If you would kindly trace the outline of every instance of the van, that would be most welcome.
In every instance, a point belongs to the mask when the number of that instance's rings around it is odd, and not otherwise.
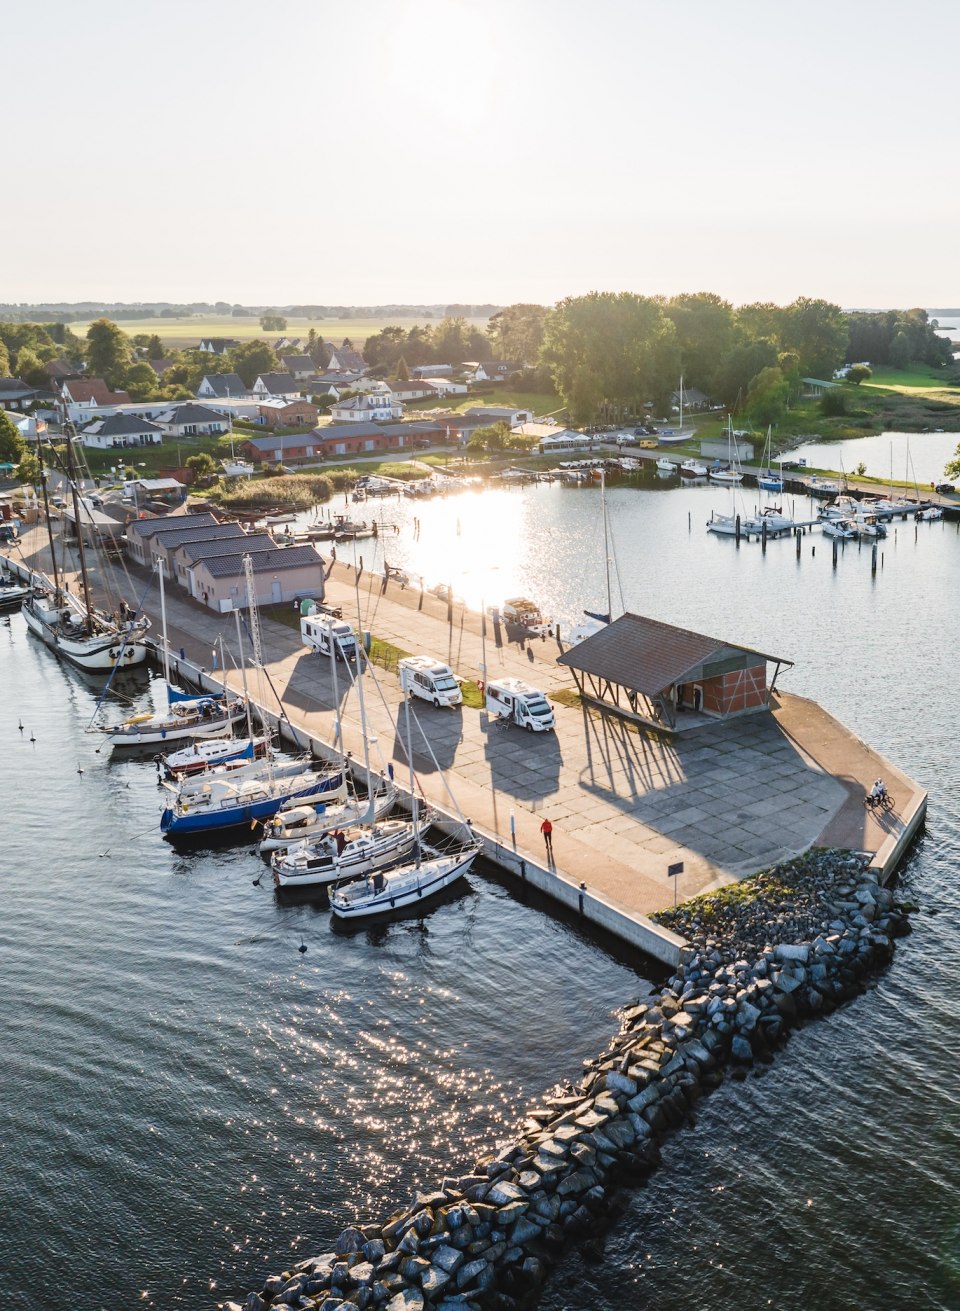
[[[509,721],[532,732],[551,731],[555,726],[555,715],[543,692],[517,678],[505,678],[487,683],[485,687],[485,710],[500,719]]]
[[[428,656],[412,656],[401,659],[398,663],[401,690],[411,697],[415,697],[432,702],[436,708],[462,706],[463,698],[460,684],[449,665]]]
[[[356,660],[358,656],[358,645],[355,633],[349,623],[330,616],[315,613],[300,617],[302,644],[329,657],[332,649],[338,657],[347,661]]]

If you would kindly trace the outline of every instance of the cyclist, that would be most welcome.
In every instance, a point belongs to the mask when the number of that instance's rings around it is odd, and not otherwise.
[[[882,805],[887,795],[887,789],[885,783],[882,778],[878,778],[874,783],[870,795],[870,801],[873,806]]]

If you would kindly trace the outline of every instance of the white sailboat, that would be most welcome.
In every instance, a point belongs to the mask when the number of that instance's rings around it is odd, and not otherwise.
[[[684,390],[683,377],[681,376],[679,386],[679,424],[678,429],[668,428],[661,429],[658,435],[658,444],[663,445],[676,445],[692,441],[696,435],[696,428],[683,429]]]

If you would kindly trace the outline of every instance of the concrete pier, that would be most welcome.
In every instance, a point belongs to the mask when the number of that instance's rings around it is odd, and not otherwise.
[[[473,709],[439,710],[422,701],[414,702],[413,750],[419,785],[430,804],[443,812],[455,812],[450,790],[498,865],[652,956],[674,965],[681,955],[682,941],[645,917],[674,903],[718,887],[815,846],[839,846],[870,853],[884,880],[892,872],[924,818],[927,796],[919,786],[810,700],[779,693],[775,710],[669,737],[647,734],[591,708],[556,704],[557,733],[532,735]],[[327,602],[342,606],[345,619],[408,653],[425,653],[448,661],[464,679],[479,679],[484,655],[480,616],[378,575],[363,574],[356,584],[354,567],[337,563],[327,586]],[[262,616],[266,668],[292,725],[319,746],[332,744],[335,733],[329,661],[302,647],[297,629],[269,617]],[[517,675],[551,693],[575,690],[569,673],[554,663],[561,648],[555,639],[515,643],[487,620],[486,677]],[[228,650],[236,647],[233,616],[210,613],[175,586],[166,587],[169,645],[197,670],[211,668],[213,644],[221,633]],[[384,701],[371,686],[366,695],[372,765],[378,772],[392,762],[399,784],[407,778],[406,756],[392,719],[403,704],[396,675],[375,669]],[[364,758],[356,698],[341,665],[338,685],[343,709],[343,745],[359,763]],[[863,807],[863,796],[877,776],[884,777],[897,803],[893,813],[875,815]],[[11,566],[44,567],[41,537],[29,533]],[[554,864],[547,861],[538,827],[547,815],[553,823]],[[146,601],[159,639],[158,597],[154,590]],[[130,568],[136,592],[144,590],[146,571]],[[683,862],[683,873],[674,880],[667,867]],[[228,681],[239,690],[241,677],[233,670]]]

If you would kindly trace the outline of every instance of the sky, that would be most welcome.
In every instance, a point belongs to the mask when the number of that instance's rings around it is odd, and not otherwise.
[[[49,0],[10,6],[4,18],[3,117],[7,146],[0,212],[0,301],[146,300],[332,304],[541,302],[601,289],[663,294],[710,289],[737,303],[821,295],[846,307],[960,305],[954,67],[960,43],[960,5],[954,0],[808,0],[801,6],[770,0],[290,0],[272,6],[255,0]]]

